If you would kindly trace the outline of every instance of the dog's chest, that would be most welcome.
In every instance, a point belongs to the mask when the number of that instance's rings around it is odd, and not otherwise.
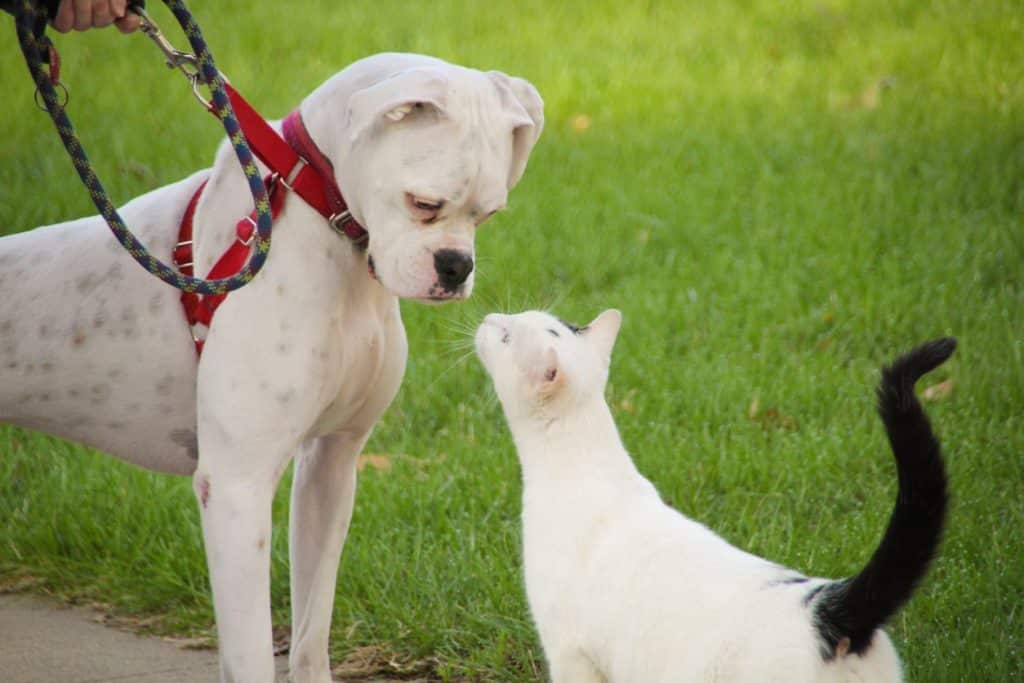
[[[314,427],[314,432],[320,435],[344,430],[359,433],[369,430],[386,409],[398,391],[405,369],[407,357],[407,342],[404,328],[397,313],[393,316],[360,316],[332,322],[330,339],[327,345],[327,357],[328,379],[323,400],[325,406]]]

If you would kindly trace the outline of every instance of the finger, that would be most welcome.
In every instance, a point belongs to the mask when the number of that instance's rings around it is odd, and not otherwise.
[[[75,0],[74,5],[74,28],[78,31],[84,31],[92,27],[92,0]]]
[[[131,33],[138,29],[141,20],[139,16],[131,12],[129,12],[123,17],[115,21],[115,24],[122,33]]]
[[[115,17],[111,13],[111,5],[110,0],[94,0],[92,8],[92,21],[91,26],[95,28],[102,28],[107,26],[113,22]]]
[[[119,19],[125,16],[127,9],[127,4],[126,0],[111,0],[110,5],[111,12],[115,18]]]
[[[54,28],[59,32],[66,33],[70,31],[74,25],[74,9],[72,0],[62,0],[59,6],[56,16],[53,21]]]

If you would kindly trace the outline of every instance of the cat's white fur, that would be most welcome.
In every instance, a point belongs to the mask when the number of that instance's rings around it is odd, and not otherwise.
[[[476,335],[476,349],[495,386],[516,443],[523,474],[523,542],[527,597],[555,683],[814,682],[885,682],[901,680],[901,666],[890,639],[880,629],[862,655],[840,654],[826,661],[805,597],[826,579],[811,579],[743,551],[663,503],[653,485],[640,474],[623,446],[604,395],[612,348],[621,323],[621,313],[609,309],[578,334],[556,318],[542,312],[487,316]]]

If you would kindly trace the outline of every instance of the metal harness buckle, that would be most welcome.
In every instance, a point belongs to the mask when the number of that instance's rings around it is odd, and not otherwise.
[[[290,191],[295,191],[292,184],[308,164],[308,163],[303,157],[299,156],[293,167],[288,173],[286,177],[279,174],[275,174],[278,180]]]
[[[239,235],[236,234],[237,241],[243,246],[247,247],[252,244],[257,234],[258,227],[257,222],[253,219],[251,215],[246,215],[243,220],[247,221],[252,225],[253,229],[248,238],[244,239]]]
[[[189,239],[191,240],[186,240],[177,242],[174,248],[174,252],[183,247],[189,246],[193,246],[193,240]],[[194,261],[190,261],[186,263],[179,263],[175,262],[175,264],[179,269],[190,267],[194,265]]]
[[[328,218],[328,222],[331,228],[340,235],[344,237],[348,237],[344,229],[344,224],[352,219],[352,214],[347,208],[345,210],[332,215]]]

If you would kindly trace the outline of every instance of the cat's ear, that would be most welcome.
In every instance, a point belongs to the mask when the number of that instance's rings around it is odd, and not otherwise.
[[[584,330],[583,334],[596,348],[599,354],[606,362],[610,362],[612,350],[622,322],[622,313],[616,309],[608,309],[595,318]]]
[[[549,394],[562,384],[562,371],[557,350],[552,346],[548,346],[536,353],[530,364],[530,378],[541,394]]]

